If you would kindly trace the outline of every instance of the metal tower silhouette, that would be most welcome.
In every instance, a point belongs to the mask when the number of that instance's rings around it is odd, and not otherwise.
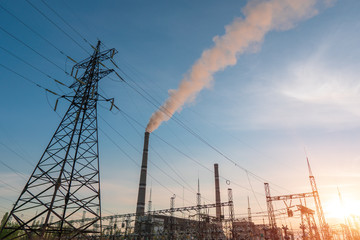
[[[248,222],[251,223],[252,221],[251,209],[250,205],[249,196],[247,197],[248,203]]]
[[[71,104],[64,116],[16,202],[5,223],[11,218],[17,224],[4,224],[0,232],[7,228],[6,236],[26,237],[26,239],[71,239],[79,236],[88,237],[92,234],[100,234],[102,229],[101,216],[100,181],[98,145],[97,103],[99,99],[98,88],[98,81],[113,71],[112,69],[101,69],[99,65],[106,66],[100,62],[112,58],[117,52],[114,48],[100,52],[100,41],[98,41],[93,53],[90,57],[74,65],[72,73],[76,72],[75,77],[76,81],[70,86],[75,92],[74,96],[62,96],[62,98],[69,100]],[[72,223],[70,219],[79,218],[86,213],[87,217],[94,219],[88,223],[78,224]],[[81,77],[77,77],[79,71],[83,73]]]
[[[311,185],[315,203],[320,226],[321,230],[322,239],[326,240],[330,240],[331,238],[331,236],[329,232],[329,228],[327,223],[326,222],[319,195],[317,187],[315,180],[315,178],[312,172],[308,158],[307,157],[307,162],[309,173],[309,178]]]
[[[269,224],[271,228],[270,231],[271,239],[273,240],[277,240],[278,238],[276,221],[275,217],[274,210],[272,203],[270,191],[269,183],[264,183],[265,191],[266,195],[266,199],[268,212]]]

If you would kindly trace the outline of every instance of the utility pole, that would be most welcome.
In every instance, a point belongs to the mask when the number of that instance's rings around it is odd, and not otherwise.
[[[12,230],[4,238],[14,233],[19,232],[18,238],[35,239],[72,239],[78,237],[90,237],[86,234],[102,234],[101,214],[100,182],[98,143],[97,104],[99,98],[98,85],[100,79],[111,73],[113,69],[101,69],[102,61],[111,59],[117,52],[114,48],[100,52],[100,41],[98,41],[93,53],[90,57],[74,65],[72,72],[76,71],[74,83],[70,87],[76,93],[72,96],[61,96],[71,103],[44,152],[23,189],[0,232],[7,228]],[[70,224],[72,218],[81,216],[81,212],[94,220],[85,224]],[[10,217],[17,222],[10,227],[6,225]],[[44,218],[43,223],[39,226],[30,224]],[[77,76],[79,71],[83,72],[82,76]]]

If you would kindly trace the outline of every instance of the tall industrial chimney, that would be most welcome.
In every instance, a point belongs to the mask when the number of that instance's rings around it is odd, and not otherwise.
[[[220,189],[219,178],[218,163],[214,164],[215,182],[215,188],[216,206],[216,217],[218,221],[221,221],[222,217],[221,210],[221,205],[220,207],[221,202],[220,195]]]
[[[144,144],[142,162],[141,169],[139,186],[138,193],[137,205],[136,212],[137,220],[135,223],[135,229],[136,231],[140,231],[139,226],[141,225],[137,222],[142,218],[138,216],[143,216],[145,212],[145,204],[146,184],[147,166],[148,154],[148,150],[149,138],[150,134],[149,132],[145,132],[144,140]]]

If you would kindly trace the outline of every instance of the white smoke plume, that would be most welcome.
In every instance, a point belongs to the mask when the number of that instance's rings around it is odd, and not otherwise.
[[[213,40],[215,44],[212,48],[205,50],[180,83],[178,89],[169,91],[169,97],[159,109],[153,113],[148,123],[146,131],[151,132],[157,129],[163,121],[168,121],[176,111],[180,111],[182,106],[186,103],[194,100],[197,94],[205,87],[209,86],[213,79],[212,75],[218,71],[223,70],[228,66],[236,65],[238,56],[247,51],[252,51],[259,46],[268,32],[274,30],[281,31],[290,29],[298,22],[312,17],[318,13],[318,9],[322,4],[329,5],[329,0],[250,0],[246,6],[242,10],[244,18],[237,18],[229,25],[225,27],[226,31],[223,36],[215,36]]]

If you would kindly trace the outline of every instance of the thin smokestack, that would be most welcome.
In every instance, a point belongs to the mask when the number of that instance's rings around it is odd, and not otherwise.
[[[283,31],[293,28],[299,21],[307,19],[317,14],[321,5],[328,6],[335,0],[251,0],[242,10],[244,18],[237,18],[229,25],[225,27],[225,34],[222,36],[217,36],[213,37],[214,45],[212,48],[205,50],[179,84],[178,89],[169,91],[169,97],[157,111],[153,113],[148,123],[146,131],[151,132],[158,128],[163,121],[169,120],[176,111],[180,111],[183,105],[186,103],[192,102],[203,88],[211,86],[213,79],[213,74],[237,63],[238,56],[247,52],[254,52],[259,49],[264,38],[267,33],[274,30],[279,31]]]
[[[144,144],[142,162],[141,169],[139,186],[138,193],[137,205],[136,212],[137,216],[141,216],[144,215],[145,211],[145,202],[146,186],[147,166],[148,156],[148,152],[149,138],[150,134],[149,132],[145,132],[144,140]]]
[[[221,204],[220,194],[220,190],[219,177],[218,164],[214,164],[215,182],[215,189],[216,207],[216,217],[218,221],[220,221],[222,217],[221,216],[221,208],[220,204]]]

